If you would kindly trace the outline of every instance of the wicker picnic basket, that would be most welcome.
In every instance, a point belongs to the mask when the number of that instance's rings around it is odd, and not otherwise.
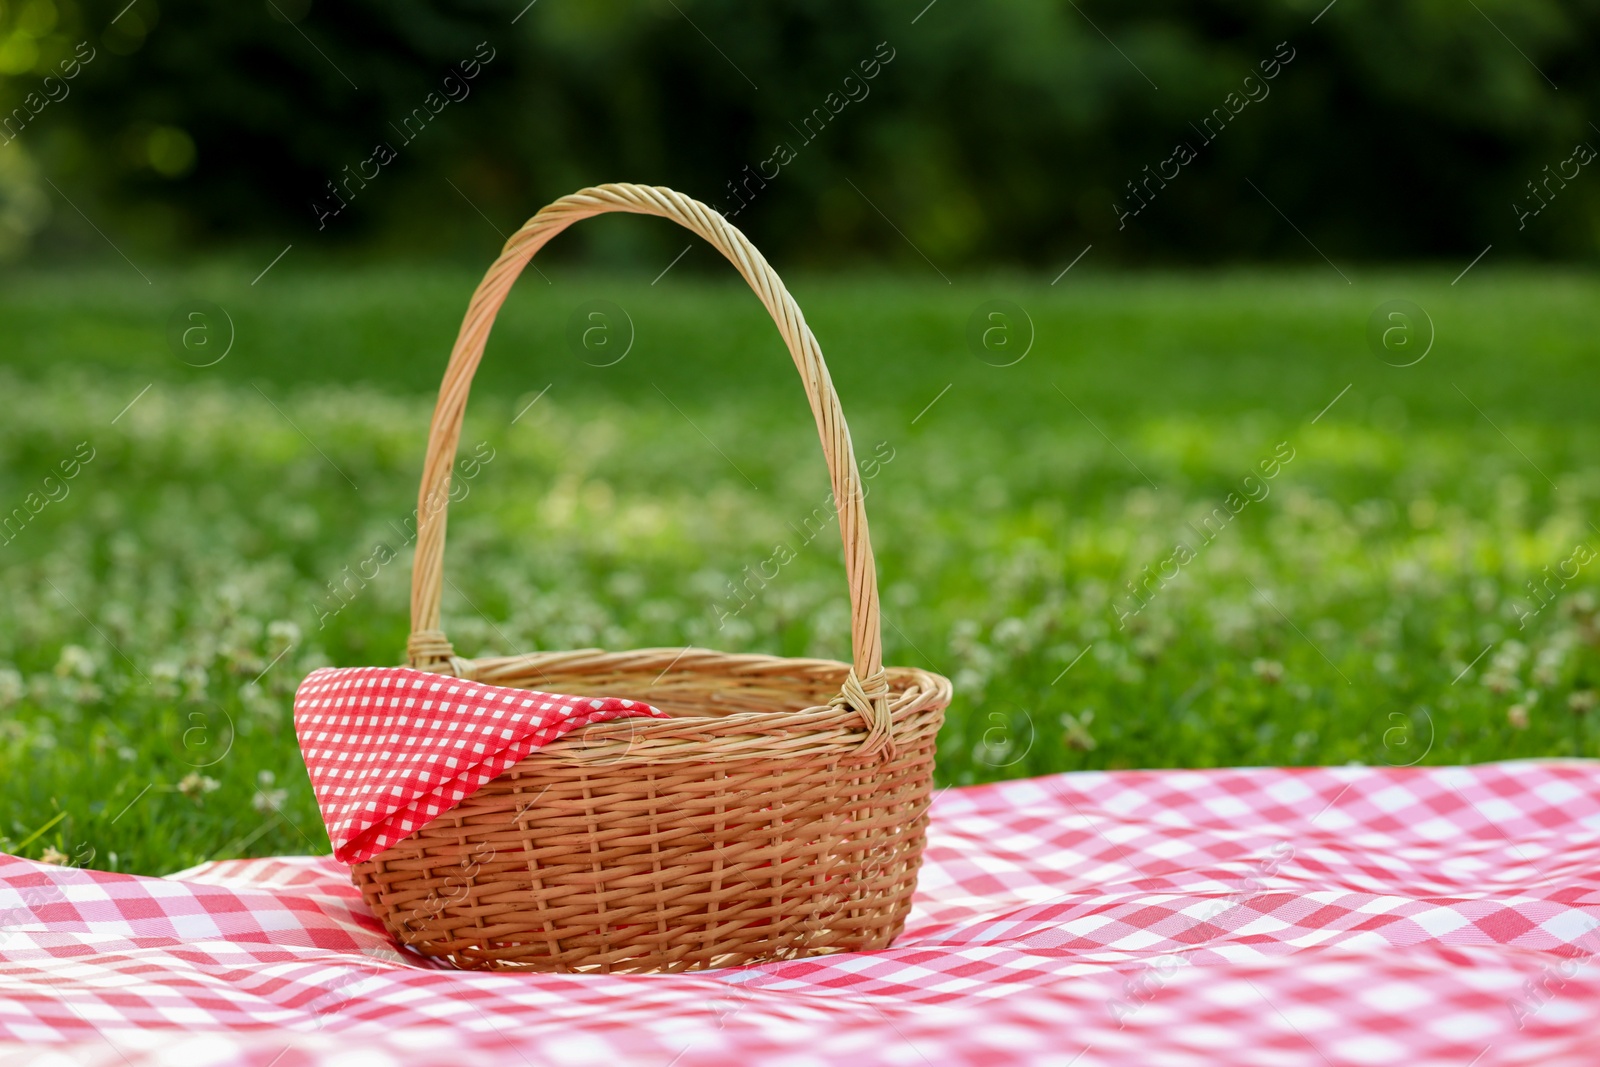
[[[546,206],[511,237],[473,296],[446,371],[431,428],[419,500],[408,659],[412,667],[493,685],[643,700],[670,714],[669,719],[629,719],[590,726],[538,749],[428,825],[353,869],[353,878],[371,908],[396,936],[418,951],[469,968],[621,972],[682,970],[887,947],[904,926],[922,857],[937,733],[952,691],[946,678],[915,668],[883,668],[875,566],[851,438],[817,341],[781,280],[751,243],[715,210],[669,189],[616,183],[582,190]],[[468,660],[457,656],[439,628],[447,495],[470,385],[498,310],[523,268],[546,242],[580,219],[614,211],[660,216],[677,222],[714,245],[749,283],[776,323],[801,375],[820,436],[839,516],[851,602],[853,663],[674,648],[608,652],[593,649]]]

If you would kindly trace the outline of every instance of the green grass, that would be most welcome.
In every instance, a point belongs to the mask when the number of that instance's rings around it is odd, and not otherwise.
[[[949,674],[957,693],[939,744],[943,784],[1074,769],[1252,764],[1461,762],[1520,756],[1595,756],[1600,741],[1586,711],[1600,682],[1594,567],[1584,566],[1524,628],[1516,605],[1529,580],[1600,543],[1595,337],[1600,329],[1600,280],[1591,274],[1476,270],[1452,288],[1449,269],[1341,280],[1328,271],[1096,278],[1086,263],[1055,287],[1036,279],[795,278],[794,290],[825,348],[863,459],[880,457],[868,500],[883,592],[887,659]],[[210,264],[145,286],[131,273],[11,276],[0,290],[0,518],[25,501],[85,441],[94,458],[0,552],[0,849],[124,871],[163,873],[209,858],[327,848],[292,733],[290,695],[311,667],[398,662],[406,632],[410,553],[395,525],[411,513],[434,389],[475,277],[468,271],[310,267],[287,260],[252,287],[256,267]],[[494,452],[451,518],[445,627],[462,653],[686,644],[848,658],[846,590],[835,532],[805,543],[796,530],[828,497],[816,437],[791,363],[751,294],[684,265],[664,280],[552,271],[521,282],[489,347],[463,440]],[[562,340],[569,312],[591,297],[625,306],[638,334],[628,358],[607,369],[581,363]],[[202,370],[176,360],[163,338],[170,313],[196,295],[226,307],[237,333],[226,360]],[[1401,295],[1427,308],[1439,335],[1426,360],[1405,369],[1381,363],[1364,338],[1374,308]],[[974,357],[963,338],[973,309],[996,297],[1025,307],[1038,336],[1021,363],[995,368]],[[729,582],[782,546],[797,557],[720,628]],[[1205,545],[1192,529],[1276,454],[1277,474]],[[1181,540],[1195,555],[1129,617],[1126,585],[1172,558]],[[382,545],[400,552],[338,610],[329,588]]]

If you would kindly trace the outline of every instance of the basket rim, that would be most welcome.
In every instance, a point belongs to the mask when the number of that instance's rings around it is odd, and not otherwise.
[[[669,710],[669,718],[628,718],[590,725],[549,743],[526,757],[560,763],[611,765],[623,762],[678,762],[690,759],[742,759],[766,756],[814,756],[826,750],[844,757],[859,748],[865,727],[859,712],[835,699],[793,710],[739,711],[708,715],[688,715]],[[852,665],[837,660],[752,653],[728,653],[693,646],[642,649],[614,652],[595,648],[451,660],[450,669],[431,672],[497,688],[571,693],[564,687],[588,674],[596,677],[595,695],[617,696],[652,705],[648,689],[674,675],[720,678],[754,688],[764,682],[775,695],[788,683],[809,679],[819,690],[836,692]],[[945,676],[916,666],[885,667],[889,716],[894,735],[911,726],[920,713],[948,707],[953,686]],[[619,691],[612,683],[619,673],[655,679],[639,691]],[[717,751],[706,751],[707,743],[716,743]]]

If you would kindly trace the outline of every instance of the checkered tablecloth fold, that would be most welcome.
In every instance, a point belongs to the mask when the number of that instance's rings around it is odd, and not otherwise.
[[[427,824],[534,750],[580,727],[629,716],[667,717],[649,705],[627,699],[572,696],[492,686],[405,668],[326,668],[312,672],[299,687],[294,700],[294,722],[301,749],[336,858],[352,864],[370,858]]]

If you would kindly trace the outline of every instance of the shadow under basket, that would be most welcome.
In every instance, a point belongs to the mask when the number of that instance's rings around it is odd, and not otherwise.
[[[816,339],[779,277],[742,234],[712,209],[670,190],[632,184],[585,189],[545,207],[512,236],[473,296],[448,364],[431,428],[419,497],[408,653],[410,666],[491,685],[643,700],[671,717],[633,718],[588,726],[536,750],[422,829],[353,868],[354,881],[377,916],[397,938],[418,951],[465,968],[564,971],[674,971],[887,947],[904,926],[924,846],[937,734],[952,690],[945,678],[916,668],[884,668],[876,573],[859,472],[844,416]],[[458,657],[440,629],[445,533],[451,476],[470,387],[496,315],[521,270],[547,241],[577,220],[612,211],[667,217],[706,239],[734,265],[770,313],[796,365],[816,423],[837,509],[851,608],[851,663],[686,649],[556,652],[473,660]]]
[[[535,751],[432,823],[354,869],[354,881],[373,910],[404,944],[464,968],[618,972],[683,970],[887,947],[901,930],[910,907],[925,838],[935,741],[951,691],[944,678],[916,669],[890,669],[893,756],[862,755],[859,716],[829,703],[850,670],[844,663],[663,648],[627,653],[563,653],[476,662],[469,676],[491,685],[539,671],[541,689],[578,695],[622,696],[651,702],[672,719],[628,719],[589,727]]]

